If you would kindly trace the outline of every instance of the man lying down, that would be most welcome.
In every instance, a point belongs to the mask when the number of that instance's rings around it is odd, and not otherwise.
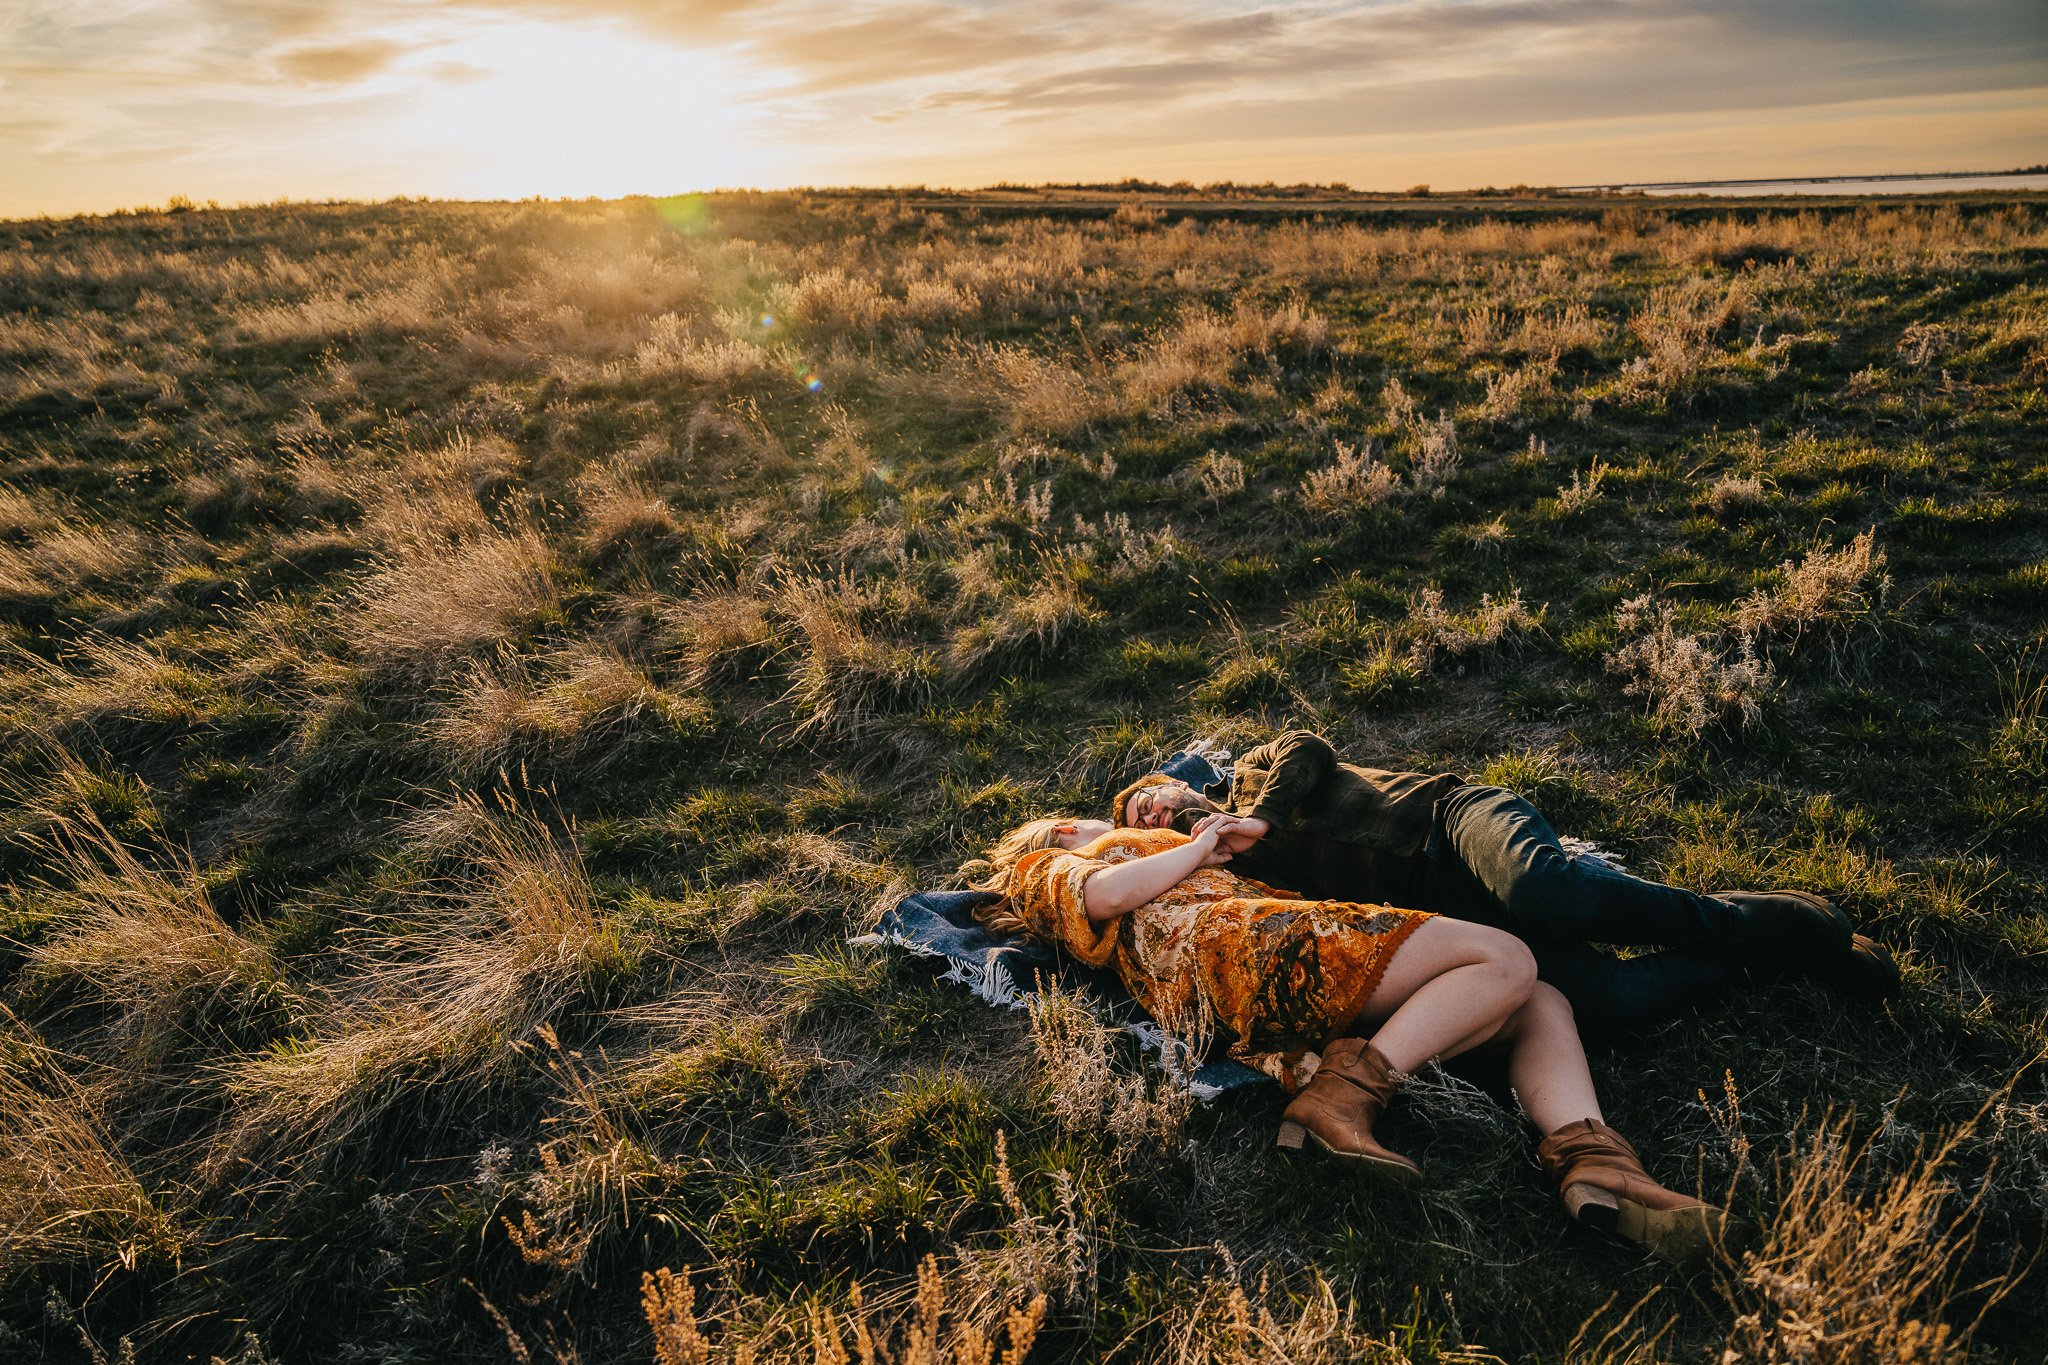
[[[1692,1012],[1758,980],[1800,975],[1854,995],[1880,999],[1898,989],[1899,969],[1884,946],[1858,933],[1845,912],[1819,896],[1799,891],[1697,893],[1630,875],[1602,858],[1568,852],[1544,816],[1528,800],[1502,788],[1473,784],[1454,774],[1388,771],[1347,763],[1318,734],[1292,729],[1243,755],[1226,774],[1207,763],[1144,775],[1114,795],[1110,820],[1121,827],[1189,829],[1207,813],[1222,811],[1243,817],[1226,843],[1234,872],[1311,897],[1392,904],[1504,929],[1529,944],[1542,977],[1563,992],[1587,1033],[1620,1032]],[[1659,949],[1624,958],[1598,944]]]

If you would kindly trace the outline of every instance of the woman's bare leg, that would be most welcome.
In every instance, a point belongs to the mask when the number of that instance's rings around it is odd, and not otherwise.
[[[1361,1014],[1360,1022],[1377,1024],[1370,1041],[1397,1071],[1410,1072],[1432,1058],[1453,1056],[1492,1039],[1525,1004],[1536,986],[1536,966],[1527,946],[1510,934],[1480,925],[1439,917],[1423,922],[1403,942]]]
[[[1539,1133],[1547,1135],[1581,1119],[1603,1120],[1571,1005],[1554,987],[1538,982],[1526,1003],[1503,1024],[1494,1041],[1507,1046],[1509,1082]]]

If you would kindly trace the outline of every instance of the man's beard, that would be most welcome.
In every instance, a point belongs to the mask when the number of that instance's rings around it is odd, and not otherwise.
[[[1170,822],[1169,827],[1186,835],[1192,835],[1196,824],[1214,812],[1199,806],[1189,806],[1176,810]]]

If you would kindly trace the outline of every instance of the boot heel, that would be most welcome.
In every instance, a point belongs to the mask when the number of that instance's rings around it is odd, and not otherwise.
[[[1576,1183],[1561,1192],[1562,1200],[1570,1216],[1581,1223],[1603,1231],[1614,1231],[1621,1218],[1622,1202],[1615,1194],[1590,1184]]]
[[[1304,1125],[1291,1121],[1283,1121],[1278,1130],[1275,1141],[1276,1148],[1299,1151],[1304,1147],[1307,1134]]]

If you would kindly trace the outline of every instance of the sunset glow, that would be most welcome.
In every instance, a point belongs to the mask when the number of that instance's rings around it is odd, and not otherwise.
[[[330,8],[300,0],[139,0],[111,8],[32,0],[0,17],[0,214],[65,213],[189,197],[234,202],[289,197],[616,195],[719,187],[1119,179],[1336,180],[1376,188],[2004,168],[2048,160],[2048,30],[2024,0],[1954,6],[1927,0],[1872,9],[1840,0],[1796,7],[1701,0],[1343,0],[1331,5],[1185,5],[1149,0],[1021,5],[943,0],[870,0],[829,8],[732,0],[475,0]]]
[[[588,29],[520,21],[442,47],[435,54],[443,75],[418,93],[394,138],[409,132],[425,147],[458,150],[462,160],[452,192],[464,197],[611,196],[749,182],[769,153],[748,143],[748,101],[759,97],[763,87],[735,82],[731,63],[710,55],[635,38],[612,27]]]

